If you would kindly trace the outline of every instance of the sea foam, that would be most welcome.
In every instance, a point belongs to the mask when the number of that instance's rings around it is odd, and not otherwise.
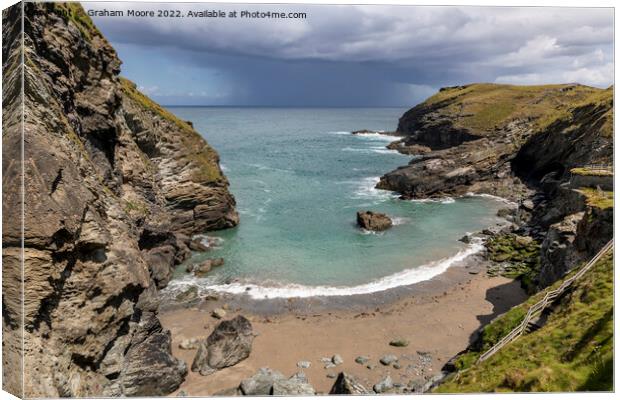
[[[287,284],[279,286],[265,286],[252,283],[234,282],[227,284],[207,284],[201,285],[199,281],[195,279],[172,281],[169,286],[170,290],[181,290],[189,286],[198,286],[200,292],[213,291],[232,294],[244,294],[253,299],[302,298],[315,297],[365,295],[429,280],[445,271],[454,264],[462,261],[468,257],[479,252],[484,248],[482,240],[478,238],[472,238],[472,243],[452,256],[448,257],[414,268],[409,269],[363,284],[349,287],[343,286],[313,286],[297,284]]]

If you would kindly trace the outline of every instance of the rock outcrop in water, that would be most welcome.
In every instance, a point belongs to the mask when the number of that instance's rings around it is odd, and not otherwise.
[[[357,223],[361,228],[372,231],[381,231],[389,229],[392,225],[392,221],[389,216],[385,214],[376,212],[368,211],[357,211]]]
[[[134,84],[118,76],[121,63],[116,53],[77,3],[24,3],[24,48],[21,44],[21,3],[3,12],[3,97],[5,106],[3,118],[3,215],[3,337],[4,389],[25,397],[104,396],[142,396],[167,395],[179,386],[188,368],[170,354],[170,333],[163,329],[157,317],[157,289],[166,286],[173,268],[189,256],[190,235],[233,226],[238,222],[235,203],[214,151],[194,129],[140,93]],[[24,76],[24,98],[20,94],[22,67]],[[24,158],[21,164],[22,126],[24,137]],[[22,209],[24,213],[23,232],[20,225]],[[21,120],[21,100],[26,111]],[[25,298],[23,313],[19,299]],[[24,193],[19,189],[23,175]],[[22,383],[20,367],[26,372]]]
[[[580,179],[580,175],[589,174],[589,164],[612,164],[613,150],[613,88],[604,90],[575,84],[566,85],[520,86],[485,84],[473,84],[444,89],[404,114],[399,122],[398,133],[405,137],[389,146],[409,154],[420,145],[419,156],[406,165],[384,175],[376,187],[401,192],[404,198],[419,198],[463,195],[470,192],[501,196],[519,202],[517,235],[530,235],[541,242],[541,265],[536,280],[541,288],[556,280],[572,268],[598,251],[612,236],[613,206],[610,193],[587,182],[600,182],[605,172],[596,171],[597,179]]]

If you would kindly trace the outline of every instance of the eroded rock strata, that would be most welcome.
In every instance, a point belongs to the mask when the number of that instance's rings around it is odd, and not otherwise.
[[[530,236],[541,243],[539,270],[535,271],[534,283],[540,288],[550,284],[594,254],[613,236],[613,206],[612,197],[613,175],[610,168],[613,158],[613,88],[604,90],[576,84],[536,86],[520,86],[485,84],[474,84],[441,89],[438,93],[405,113],[399,121],[398,133],[404,137],[389,147],[415,156],[408,164],[384,175],[376,187],[401,192],[403,198],[418,198],[462,195],[472,193],[497,195],[517,202],[519,206],[515,213],[511,230],[514,234]]]
[[[3,15],[4,104],[3,177],[6,186],[18,189],[21,176],[20,56],[24,56],[24,227],[17,223],[3,225],[3,344],[5,389],[29,397],[165,395],[178,388],[187,372],[187,366],[170,354],[170,333],[163,329],[157,317],[157,289],[166,286],[174,267],[189,256],[190,235],[234,226],[239,220],[217,154],[189,124],[180,120],[139,92],[133,83],[119,77],[121,63],[115,51],[77,3],[24,3],[24,47],[20,47],[21,6],[8,9]],[[3,202],[4,219],[18,221],[22,206],[19,190],[4,191]],[[20,356],[22,327],[24,336],[24,393],[15,374]],[[22,232],[24,276],[24,327],[20,308]]]

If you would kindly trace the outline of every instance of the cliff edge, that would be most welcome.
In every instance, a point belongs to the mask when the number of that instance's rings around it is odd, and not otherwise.
[[[30,397],[165,395],[177,389],[188,369],[184,363],[171,355],[169,332],[163,329],[157,317],[157,289],[166,286],[174,267],[190,255],[188,245],[191,235],[238,224],[234,198],[228,191],[228,183],[219,166],[218,155],[194,129],[139,92],[134,83],[119,77],[121,60],[78,3],[24,3],[24,47],[21,46],[21,3],[3,11],[4,104],[3,173],[4,188],[3,207],[6,222],[3,227],[3,344],[5,389],[15,394]],[[23,160],[21,164],[21,76],[23,67]],[[15,374],[23,351],[24,382]],[[19,223],[23,205],[23,230]],[[24,182],[23,204],[20,181]],[[21,309],[22,289],[25,304]],[[21,285],[22,261],[24,281]]]

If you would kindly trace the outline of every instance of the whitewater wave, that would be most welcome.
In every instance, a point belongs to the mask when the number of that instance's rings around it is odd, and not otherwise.
[[[362,179],[361,182],[356,182],[358,185],[357,189],[355,190],[353,198],[358,199],[386,200],[392,198],[397,198],[398,194],[390,191],[378,189],[374,186],[380,181],[380,177],[368,177]]]
[[[428,280],[444,272],[451,266],[484,249],[482,240],[478,238],[472,238],[472,243],[452,256],[414,268],[405,270],[367,283],[355,286],[312,286],[297,284],[289,284],[278,286],[265,286],[252,283],[234,282],[227,284],[214,284],[198,285],[197,279],[172,281],[167,290],[184,289],[189,286],[199,286],[199,293],[213,291],[232,294],[245,294],[254,299],[301,298],[335,296],[345,296],[369,294],[402,286],[406,286]]]
[[[358,138],[375,141],[387,141],[391,142],[399,139],[399,137],[382,133],[385,131],[380,131],[365,133],[360,133],[354,134],[350,131],[332,131],[327,134],[336,135],[346,135]]]
[[[431,203],[450,204],[454,203],[457,201],[453,198],[448,196],[444,197],[436,198],[432,198],[414,199],[410,200],[411,202],[420,203]]]
[[[350,135],[353,133],[349,131],[330,131],[332,132],[328,132],[328,134],[339,135]]]
[[[345,147],[340,150],[350,152],[356,152],[368,154],[374,153],[383,154],[387,154],[405,156],[407,156],[395,150],[388,149],[382,146],[372,146],[374,147],[361,148]]]
[[[501,202],[513,207],[518,207],[518,204],[515,202],[505,198],[493,195],[481,193],[480,194],[476,193],[469,192],[465,194],[465,196],[470,197],[479,197],[486,198]]]
[[[393,225],[396,226],[405,224],[409,222],[410,220],[410,218],[402,217],[390,217],[391,220]]]
[[[202,245],[203,245],[208,248],[213,249],[219,248],[223,245],[224,239],[220,237],[214,236],[210,236],[202,234],[198,234],[193,236],[193,239],[198,239]]]
[[[390,135],[382,134],[380,130],[379,132],[369,133],[362,133],[353,135],[353,136],[364,139],[376,141],[388,141],[390,142],[398,140],[400,138]]]

